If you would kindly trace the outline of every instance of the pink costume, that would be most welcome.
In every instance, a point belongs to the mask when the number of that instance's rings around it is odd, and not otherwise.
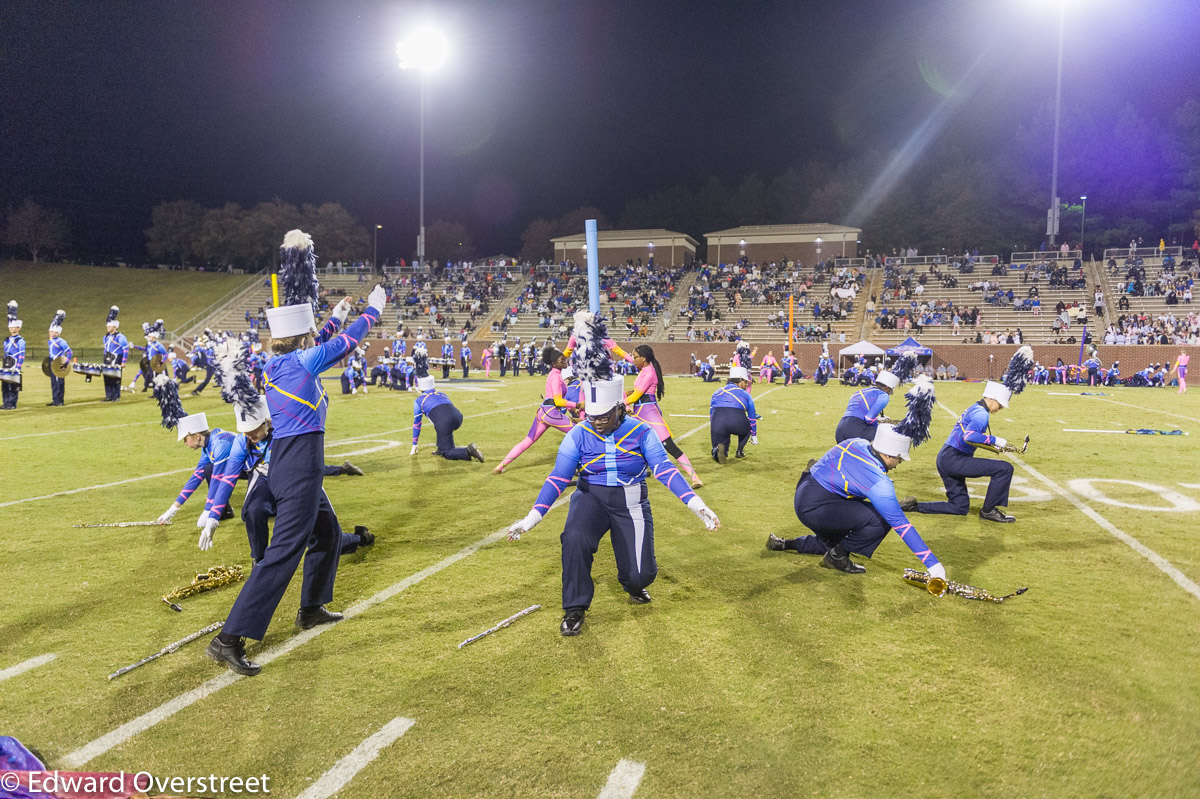
[[[779,373],[779,361],[772,356],[768,355],[762,362],[760,366],[759,377],[759,382],[770,382],[773,378],[773,376]]]
[[[1177,392],[1179,394],[1186,393],[1187,389],[1186,381],[1187,369],[1190,359],[1190,355],[1186,353],[1181,353],[1178,357],[1175,366],[1177,373],[1179,388]]]
[[[481,360],[482,366],[485,372],[485,377],[490,377],[490,372],[492,357],[492,351],[490,347],[485,347],[481,353]]]
[[[633,390],[624,400],[628,410],[628,415],[650,426],[655,432],[660,440],[665,443],[668,453],[682,465],[695,485],[698,480],[694,468],[687,457],[672,440],[671,432],[661,413],[657,399],[658,378],[653,364],[649,363],[639,371]],[[626,360],[633,360],[627,356]]]
[[[566,388],[559,369],[551,369],[546,380],[543,404],[538,409],[533,423],[527,435],[513,447],[498,466],[496,471],[501,471],[534,443],[551,427],[565,434],[570,431],[574,424],[564,409],[572,405],[563,396]]]

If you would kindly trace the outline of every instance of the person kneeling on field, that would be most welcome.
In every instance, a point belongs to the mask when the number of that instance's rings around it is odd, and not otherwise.
[[[454,432],[462,426],[463,416],[444,393],[436,390],[435,380],[428,372],[428,361],[427,350],[421,341],[414,348],[414,364],[417,389],[420,393],[414,402],[414,416],[411,455],[417,455],[423,417],[427,415],[433,423],[437,439],[435,454],[449,460],[476,460],[481,463],[485,462],[482,453],[474,442],[464,447],[455,447]]]
[[[729,382],[713,394],[710,403],[710,434],[712,458],[720,464],[726,463],[732,435],[738,435],[737,458],[745,458],[744,448],[747,441],[757,446],[757,428],[758,416],[751,396],[748,391],[749,375],[745,367],[735,366],[730,368]]]

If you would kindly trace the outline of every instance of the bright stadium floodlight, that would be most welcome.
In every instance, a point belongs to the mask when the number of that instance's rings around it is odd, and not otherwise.
[[[399,66],[402,70],[417,69],[420,73],[419,134],[420,168],[419,173],[419,229],[417,245],[417,263],[423,265],[425,260],[424,191],[424,123],[426,99],[426,76],[440,67],[445,63],[449,48],[446,40],[440,33],[429,27],[422,27],[417,29],[398,45]]]

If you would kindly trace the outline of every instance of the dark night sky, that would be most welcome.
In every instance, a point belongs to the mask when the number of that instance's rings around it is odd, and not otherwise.
[[[426,217],[462,220],[484,252],[517,251],[520,231],[535,216],[556,216],[584,204],[597,205],[616,221],[626,200],[678,184],[698,188],[710,174],[734,184],[753,171],[768,179],[820,152],[836,158],[898,146],[940,105],[949,131],[970,132],[985,143],[1052,101],[1057,24],[1052,0],[854,0],[798,2],[450,2],[431,4],[372,2],[73,2],[1,0],[0,5],[0,155],[4,161],[0,203],[27,197],[68,213],[80,251],[140,254],[151,207],[162,200],[193,199],[209,207],[232,201],[342,202],[365,227],[381,223],[380,257],[411,253],[416,234],[418,78],[397,68],[396,42],[419,21],[435,21],[456,48],[449,67],[428,79]],[[1102,117],[1131,102],[1148,115],[1158,115],[1200,92],[1200,5],[1193,0],[1068,0],[1063,102]],[[978,61],[980,78],[955,92],[947,91]]]

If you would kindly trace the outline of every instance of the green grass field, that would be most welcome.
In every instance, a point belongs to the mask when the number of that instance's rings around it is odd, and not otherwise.
[[[113,304],[120,307],[121,330],[133,344],[144,345],[141,324],[163,318],[168,330],[172,330],[248,280],[248,276],[198,272],[95,267],[75,265],[6,261],[0,267],[1,301],[17,300],[24,325],[22,333],[32,354],[36,350],[38,363],[47,353],[47,329],[56,310],[61,308],[67,312],[62,335],[71,345],[77,360],[100,361],[107,314]]]
[[[704,418],[667,417],[706,483],[700,493],[723,520],[722,530],[710,532],[660,485],[651,486],[659,574],[650,606],[632,606],[616,581],[611,549],[604,543],[596,561],[597,595],[580,638],[559,637],[561,507],[519,542],[479,542],[526,514],[553,461],[558,435],[552,431],[500,477],[489,470],[527,430],[543,384],[539,378],[442,385],[467,417],[458,440],[479,442],[489,463],[453,463],[408,451],[412,396],[382,391],[331,399],[326,460],[351,457],[368,475],[325,480],[343,525],[366,524],[379,536],[376,546],[342,559],[332,609],[343,610],[432,567],[431,573],[270,661],[258,677],[233,681],[201,652],[207,637],[111,682],[105,675],[225,616],[238,590],[232,586],[183,600],[184,613],[171,613],[158,598],[214,564],[250,564],[244,529],[226,521],[208,554],[196,548],[200,501],[192,499],[170,527],[74,529],[72,523],[153,519],[170,504],[196,457],[160,426],[149,394],[125,395],[118,406],[97,404],[102,385],[69,378],[66,408],[46,408],[48,381],[36,374],[16,411],[0,416],[5,455],[0,480],[0,670],[50,652],[57,659],[0,683],[0,734],[14,735],[62,768],[178,775],[269,776],[272,795],[297,796],[393,718],[416,721],[336,794],[343,797],[597,796],[620,759],[646,764],[637,797],[754,796],[1196,796],[1200,755],[1200,588],[1200,394],[1106,388],[1107,397],[1072,396],[1083,389],[1032,387],[993,419],[995,432],[1012,440],[1032,435],[1009,509],[1018,523],[1001,526],[970,517],[914,517],[953,579],[1003,594],[1026,585],[1029,593],[1000,605],[933,597],[900,579],[918,561],[891,535],[858,577],[820,569],[818,558],[765,551],[766,536],[803,534],[792,508],[793,487],[807,460],[827,450],[850,390],[841,386],[757,387],[761,442],[744,461],[712,463]],[[954,419],[938,409],[931,441],[895,473],[898,493],[941,498],[934,458]],[[704,415],[713,386],[670,378],[665,413]],[[110,747],[81,748],[202,685],[174,714]],[[296,580],[263,643],[249,647],[254,660],[295,638]],[[981,384],[937,385],[939,400],[956,413],[979,397]],[[543,609],[461,651],[456,644],[535,602]],[[1063,428],[1122,429],[1182,427],[1181,437],[1067,433]],[[186,408],[232,423],[219,398],[185,399]]]

